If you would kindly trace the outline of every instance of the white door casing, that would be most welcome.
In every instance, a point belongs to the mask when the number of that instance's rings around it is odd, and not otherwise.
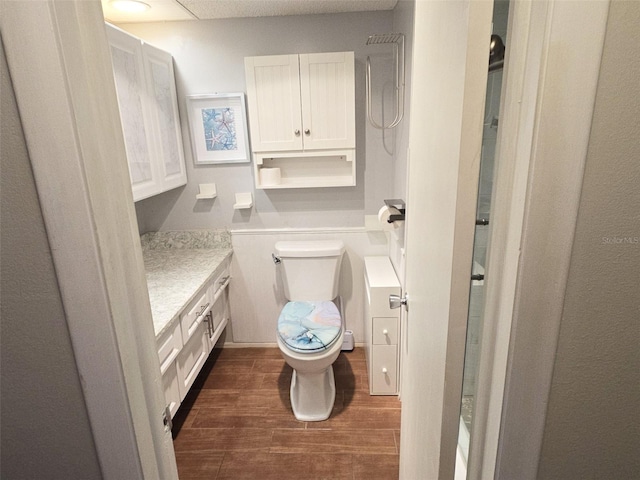
[[[400,460],[400,476],[401,480],[453,478],[455,462],[463,365],[477,187],[487,71],[488,46],[491,30],[492,2],[461,1],[457,2],[416,2],[414,25],[409,171],[407,213],[406,279],[405,286],[408,297],[408,310],[403,328],[407,330],[402,354],[403,362],[402,397],[403,401]]]
[[[553,0],[546,2],[526,1],[514,2],[510,8],[509,30],[498,143],[488,258],[486,297],[478,382],[468,470],[469,479],[536,479],[544,424],[574,233],[608,14],[609,0],[574,2]]]
[[[22,122],[77,364],[101,470],[105,479],[173,479],[178,477],[171,435],[162,424],[165,404],[141,252],[109,52],[100,2],[49,0],[40,2],[2,2],[1,29]]]

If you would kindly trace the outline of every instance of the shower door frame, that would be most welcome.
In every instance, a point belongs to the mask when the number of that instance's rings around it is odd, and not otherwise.
[[[574,233],[608,15],[609,1],[579,2],[513,0],[509,12],[508,39],[500,111],[500,123],[495,163],[497,169],[492,195],[492,210],[487,257],[484,315],[479,368],[467,473],[467,480],[511,478],[532,479],[536,476],[564,297],[564,287],[549,291],[547,285],[565,285]],[[560,238],[555,249],[545,258],[539,257],[547,238]],[[567,51],[580,60],[579,65],[562,62]],[[540,319],[540,326],[525,320]],[[541,223],[545,230],[544,236],[539,234]]]

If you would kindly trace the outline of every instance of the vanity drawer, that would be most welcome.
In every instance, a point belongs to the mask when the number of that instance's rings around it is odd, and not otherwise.
[[[183,344],[181,330],[180,322],[175,322],[175,325],[170,328],[159,337],[156,342],[161,372],[164,375],[167,370],[173,362],[182,348]]]
[[[372,347],[372,361],[370,371],[370,393],[380,395],[388,395],[397,393],[397,345],[376,345]]]
[[[210,291],[212,295],[214,295],[220,291],[220,290],[228,285],[230,278],[230,274],[228,266],[226,266],[221,272],[216,275],[210,287]],[[210,297],[213,299],[214,297]]]
[[[204,288],[196,295],[196,299],[190,303],[186,310],[181,316],[180,321],[183,342],[185,345],[194,334],[202,323],[205,317],[210,310],[211,306],[211,300],[208,291],[208,289]]]
[[[373,323],[372,334],[372,340],[374,345],[398,345],[398,319],[396,318],[377,317],[372,319]]]

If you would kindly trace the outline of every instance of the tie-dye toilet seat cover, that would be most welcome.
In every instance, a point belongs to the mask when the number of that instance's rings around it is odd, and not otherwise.
[[[292,350],[304,353],[324,350],[331,346],[338,337],[341,331],[342,322],[340,314],[335,304],[330,301],[321,301],[317,302],[307,301],[288,302],[282,310],[278,322],[278,334],[280,338]]]

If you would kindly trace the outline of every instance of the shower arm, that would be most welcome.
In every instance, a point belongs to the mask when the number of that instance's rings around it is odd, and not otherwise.
[[[405,81],[404,36],[401,36],[399,41],[394,42],[395,71],[395,77],[394,81],[396,105],[395,108],[395,119],[388,125],[384,126],[384,118],[382,124],[378,124],[373,118],[371,104],[371,66],[370,57],[368,56],[366,62],[366,93],[367,101],[366,103],[368,120],[375,128],[383,130],[393,128],[398,125],[403,118],[404,114],[404,91]]]

